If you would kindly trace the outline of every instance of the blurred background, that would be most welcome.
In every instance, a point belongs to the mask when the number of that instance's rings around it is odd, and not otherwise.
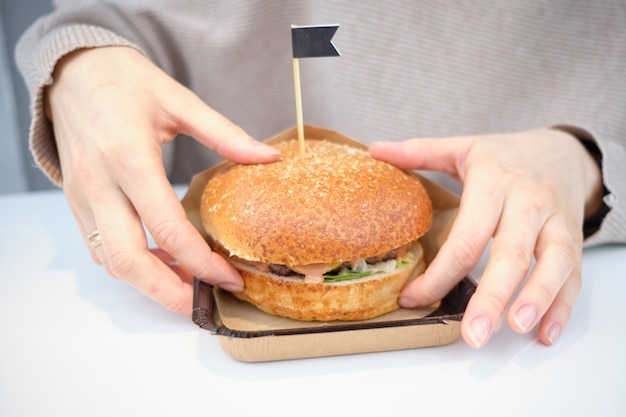
[[[14,58],[14,47],[20,36],[38,17],[52,11],[52,0],[0,0],[0,194],[48,189],[53,187],[50,182],[36,167],[28,149],[28,136],[30,121],[29,101],[25,85],[17,70]]]

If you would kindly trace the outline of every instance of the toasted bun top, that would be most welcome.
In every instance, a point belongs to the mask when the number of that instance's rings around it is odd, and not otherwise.
[[[384,162],[374,160],[367,151],[323,140],[306,140],[306,155],[300,156],[297,139],[275,145],[281,152],[281,159],[275,163],[255,165],[232,165],[227,169],[217,172],[208,182],[201,199],[201,215],[203,224],[210,237],[234,255],[247,260],[288,265],[343,262],[384,254],[422,236],[432,224],[432,204],[424,188],[416,177]]]

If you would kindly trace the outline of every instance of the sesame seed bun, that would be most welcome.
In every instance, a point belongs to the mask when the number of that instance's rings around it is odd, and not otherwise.
[[[415,264],[391,273],[380,273],[364,278],[333,283],[306,283],[300,278],[284,277],[261,271],[243,263],[233,262],[243,277],[246,286],[245,291],[233,294],[238,298],[251,303],[266,313],[303,321],[363,320],[375,317],[399,309],[398,296],[407,283],[425,270],[425,264],[421,245],[417,244],[415,248]]]
[[[235,296],[251,302],[268,312],[301,320],[352,320],[373,317],[398,308],[397,297],[406,282],[424,267],[421,252],[413,265],[390,273],[377,273],[366,278],[334,283],[304,283],[302,278],[280,276],[257,266],[270,264],[285,265],[291,268],[316,264],[334,265],[382,255],[410,244],[427,232],[432,222],[432,204],[423,186],[415,176],[384,162],[375,160],[364,150],[326,140],[306,140],[304,155],[300,155],[298,141],[289,139],[274,146],[281,151],[281,159],[275,163],[256,165],[232,165],[216,173],[207,183],[201,199],[201,221],[212,242],[242,273],[246,289]],[[336,292],[335,307],[323,307],[320,299],[331,300],[331,292]]]

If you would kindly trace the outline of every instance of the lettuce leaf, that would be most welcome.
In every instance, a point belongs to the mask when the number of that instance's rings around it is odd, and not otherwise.
[[[367,265],[367,270],[356,272],[348,268],[343,268],[340,272],[333,271],[333,273],[325,274],[324,277],[324,282],[338,282],[358,279],[372,275],[373,273],[386,272],[376,268],[382,264],[382,263],[374,265]],[[403,269],[414,264],[415,261],[413,253],[409,252],[404,258],[399,258],[395,260],[395,269]]]
[[[324,282],[337,282],[351,280],[365,277],[370,275],[373,273],[370,271],[359,272],[355,272],[348,270],[346,270],[336,275],[332,275],[328,274],[324,275]]]

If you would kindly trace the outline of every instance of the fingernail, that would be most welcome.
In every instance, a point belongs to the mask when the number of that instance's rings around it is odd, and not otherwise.
[[[481,316],[474,319],[471,323],[468,330],[469,337],[473,345],[473,347],[478,348],[482,347],[487,341],[491,333],[491,321],[485,317]]]
[[[231,282],[226,282],[218,284],[219,287],[227,291],[232,292],[242,292],[245,288],[240,284],[235,283]]]
[[[263,142],[258,142],[254,141],[254,147],[258,150],[262,152],[273,156],[280,155],[279,151],[273,147]]]
[[[537,312],[536,307],[530,304],[527,304],[518,309],[514,317],[514,320],[516,324],[523,333],[527,332],[531,329],[535,322],[537,316]]]
[[[377,141],[372,143],[369,146],[370,154],[372,151],[373,150],[375,154],[377,152],[376,148],[384,148],[389,146],[390,142],[388,141]]]
[[[418,305],[417,301],[412,298],[403,296],[404,297],[400,297],[398,301],[401,306],[407,308],[413,308],[418,306]]]
[[[547,333],[547,338],[551,346],[552,345],[558,340],[558,339],[560,335],[561,329],[560,325],[556,324],[555,324],[550,327],[550,328]]]

